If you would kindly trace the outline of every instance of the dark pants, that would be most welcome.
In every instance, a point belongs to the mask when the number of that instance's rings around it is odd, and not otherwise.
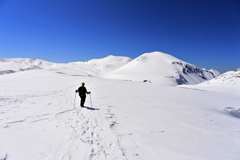
[[[80,103],[81,107],[84,107],[85,99],[86,101],[86,96],[80,96],[81,100],[81,105]]]

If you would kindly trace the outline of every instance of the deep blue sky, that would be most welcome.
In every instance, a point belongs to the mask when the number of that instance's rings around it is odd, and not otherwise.
[[[0,57],[28,57],[41,58],[58,62],[63,62],[77,60],[84,60],[96,57],[102,57],[110,53],[120,55],[135,57],[146,51],[164,51],[172,54],[189,62],[205,67],[214,67],[221,70],[233,69],[240,66],[240,0],[0,0]]]

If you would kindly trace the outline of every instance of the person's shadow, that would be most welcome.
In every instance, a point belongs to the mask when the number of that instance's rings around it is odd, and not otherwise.
[[[89,110],[100,110],[100,108],[96,108],[85,106],[81,108],[85,108]]]

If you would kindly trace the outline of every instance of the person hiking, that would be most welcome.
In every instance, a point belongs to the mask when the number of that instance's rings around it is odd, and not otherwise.
[[[91,92],[87,91],[86,86],[85,88],[85,83],[82,83],[82,87],[81,85],[76,91],[76,94],[78,91],[79,95],[79,96],[81,100],[80,106],[83,107],[84,107],[84,105],[86,98],[86,94],[91,94]]]

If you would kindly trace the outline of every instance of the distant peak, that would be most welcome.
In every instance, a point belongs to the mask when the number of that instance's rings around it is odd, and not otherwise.
[[[131,58],[124,56],[120,56],[111,54],[109,55],[108,55],[102,58],[125,58],[129,59]]]
[[[154,51],[152,52],[145,52],[141,55],[143,56],[147,56],[151,55],[155,56],[153,55],[158,56],[166,56],[175,57],[170,54],[165,52],[158,51]]]
[[[105,56],[105,58],[108,57],[119,57],[113,54],[108,54],[110,55]]]
[[[153,52],[146,52],[141,55],[135,59],[138,61],[146,61],[152,59],[159,59],[170,62],[170,63],[174,61],[183,61],[167,53],[159,51],[155,51]]]
[[[90,63],[104,61],[116,60],[114,61],[118,60],[129,61],[132,59],[130,57],[122,56],[118,56],[111,54],[109,55],[108,55],[102,58],[95,58],[88,61],[86,62]]]

